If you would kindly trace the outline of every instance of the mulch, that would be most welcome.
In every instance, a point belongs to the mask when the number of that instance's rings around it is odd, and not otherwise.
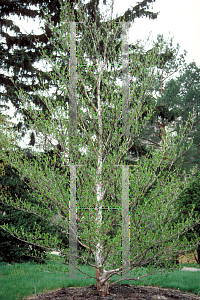
[[[110,295],[103,297],[99,296],[95,284],[88,287],[73,287],[63,288],[50,292],[36,296],[27,298],[22,300],[77,300],[88,299],[95,300],[99,299],[112,300],[116,299],[117,300],[124,300],[122,299],[131,300],[158,300],[156,299],[164,300],[169,299],[196,300],[200,300],[200,298],[196,295],[189,293],[182,292],[178,290],[163,288],[143,286],[138,286],[126,284],[115,284],[109,288]]]

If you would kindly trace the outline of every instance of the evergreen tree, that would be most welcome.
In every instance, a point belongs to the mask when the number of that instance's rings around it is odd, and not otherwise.
[[[50,35],[48,28],[45,28],[45,33],[36,36],[34,33],[26,34],[22,33],[21,29],[12,19],[12,15],[19,17],[20,19],[26,17],[33,20],[38,17],[42,20],[42,18],[47,9],[54,14],[53,18],[55,23],[59,23],[59,5],[58,1],[20,1],[14,2],[9,0],[1,4],[0,16],[1,30],[1,71],[0,78],[2,90],[0,94],[0,100],[8,103],[10,100],[16,110],[17,113],[22,114],[20,103],[15,94],[16,88],[13,83],[11,77],[11,75],[16,82],[17,87],[20,87],[32,94],[33,88],[38,88],[40,80],[48,80],[48,76],[43,72],[33,65],[40,60],[41,55],[40,51],[42,47],[48,47],[47,43],[47,39]],[[21,133],[23,137],[27,129],[24,125],[24,121],[20,121],[16,127]],[[32,97],[33,103],[38,103],[38,99],[33,95]],[[24,110],[23,114],[26,119],[26,113]],[[50,46],[48,51],[51,51]]]
[[[28,129],[28,125],[26,121],[30,116],[27,110],[22,111],[20,102],[15,93],[17,88],[22,88],[30,94],[33,104],[40,108],[48,114],[48,110],[44,103],[33,93],[34,89],[38,89],[42,87],[46,89],[53,87],[57,89],[57,84],[51,81],[50,72],[46,72],[35,66],[34,63],[39,62],[41,58],[41,49],[47,49],[48,53],[52,54],[52,48],[48,41],[52,34],[50,28],[45,25],[43,33],[38,35],[33,33],[27,34],[22,33],[20,27],[12,20],[11,15],[17,16],[21,18],[26,18],[32,19],[39,17],[42,22],[46,13],[50,13],[55,26],[59,26],[60,18],[60,8],[62,1],[47,1],[33,0],[21,1],[14,2],[9,0],[1,4],[0,17],[2,42],[1,43],[1,67],[2,71],[0,78],[1,85],[4,89],[0,94],[0,99],[7,102],[10,100],[16,109],[17,112],[25,118],[19,122],[16,127],[23,137]],[[133,7],[129,9],[121,16],[114,20],[119,23],[124,15],[127,22],[132,22],[136,19],[144,16],[154,20],[157,16],[157,13],[150,12],[149,7],[156,0],[143,0]],[[82,7],[86,10],[87,15],[89,15],[92,22],[100,22],[100,18],[99,11],[100,1],[92,0],[86,4],[82,3]],[[69,0],[68,2],[75,15],[75,19],[77,22],[77,8],[75,8],[78,1]],[[35,131],[30,134],[30,145],[34,146],[35,142]],[[16,86],[12,83],[11,76],[13,76]],[[5,73],[10,70],[11,75]],[[103,5],[106,5],[106,1],[103,1]],[[7,29],[11,30],[11,33],[8,33]]]

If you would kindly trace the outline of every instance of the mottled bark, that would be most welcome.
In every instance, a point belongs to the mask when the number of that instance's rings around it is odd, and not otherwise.
[[[107,277],[107,272],[104,270],[102,270],[95,268],[96,279],[97,283],[97,289],[99,293],[100,296],[105,296],[109,294],[109,290],[110,280],[107,280],[104,284],[102,283]]]

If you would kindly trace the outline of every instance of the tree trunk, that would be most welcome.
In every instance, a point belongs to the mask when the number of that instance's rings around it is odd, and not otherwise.
[[[99,293],[100,296],[105,296],[109,294],[109,292],[110,280],[107,280],[103,285],[102,282],[103,281],[107,278],[107,272],[104,270],[102,270],[95,268],[96,279],[97,285],[97,289]]]
[[[98,160],[97,164],[96,181],[97,200],[96,211],[97,234],[97,236],[102,225],[102,195],[103,197],[102,188],[102,164],[103,158],[102,160],[103,153],[102,144],[103,140],[102,138],[103,134],[102,127],[102,109],[100,96],[100,92],[101,74],[98,77],[97,89],[98,111],[98,123],[99,133],[98,140],[99,138],[98,149]],[[101,268],[103,264],[103,252],[102,242],[99,237],[98,239],[99,239],[96,246],[95,257],[95,269],[97,285],[97,289],[99,293],[100,296],[106,296],[108,293],[109,286],[109,282],[107,280],[103,285],[102,282],[105,279],[107,275],[105,270],[99,269],[98,270],[99,266]],[[102,73],[102,65],[101,68],[101,72],[99,73]]]
[[[197,251],[197,257],[195,254],[195,259],[198,265],[199,263],[200,265],[200,244],[198,244]]]

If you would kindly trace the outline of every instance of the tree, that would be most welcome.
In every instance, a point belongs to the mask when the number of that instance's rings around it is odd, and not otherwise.
[[[23,34],[19,26],[13,19],[13,15],[16,17],[34,19],[38,17],[42,20],[42,16],[48,8],[54,14],[53,19],[56,24],[59,20],[59,10],[58,1],[48,3],[48,1],[20,1],[13,3],[13,1],[8,0],[1,3],[0,21],[1,27],[0,33],[1,35],[1,74],[0,72],[1,86],[0,99],[6,103],[11,102],[15,108],[17,113],[18,114],[22,115],[20,108],[20,104],[15,94],[16,90],[11,79],[13,75],[16,81],[17,79],[17,85],[27,91],[31,94],[33,87],[37,88],[40,80],[44,80],[48,81],[48,76],[34,65],[41,57],[40,51],[41,47],[47,46],[46,44],[48,40],[44,33],[36,36],[33,32],[29,34]],[[22,119],[15,127],[18,129],[22,136],[24,136],[28,128],[24,126]],[[33,98],[33,103],[37,103],[37,99]],[[46,34],[49,36],[48,28],[46,28]],[[38,5],[35,8],[31,5]],[[24,111],[24,116],[26,119],[26,115]],[[28,126],[27,122],[25,126]]]
[[[173,114],[174,118],[174,129],[177,133],[179,130],[179,125],[184,126],[188,117],[190,113],[193,113],[195,116],[194,126],[189,136],[188,137],[188,143],[190,139],[193,139],[193,144],[189,151],[184,155],[184,164],[189,170],[195,163],[200,167],[199,156],[199,145],[200,141],[199,130],[198,131],[199,125],[199,90],[200,70],[195,63],[190,63],[180,70],[180,75],[173,79],[169,80],[165,85],[165,89],[161,98],[159,102],[165,103],[169,103],[169,107],[171,115]]]
[[[48,72],[42,71],[33,65],[41,58],[41,51],[42,47],[48,50],[48,54],[52,53],[53,49],[48,42],[48,40],[51,35],[51,31],[49,27],[45,25],[45,34],[35,35],[34,33],[28,34],[22,34],[18,25],[11,19],[4,19],[14,13],[21,17],[25,17],[34,18],[38,16],[42,19],[44,14],[49,10],[50,14],[54,13],[52,20],[55,26],[59,26],[60,3],[55,0],[53,5],[43,1],[37,1],[38,9],[32,9],[31,4],[36,4],[36,2],[32,3],[28,1],[22,4],[18,3],[14,5],[8,1],[3,7],[1,11],[1,16],[0,20],[2,25],[1,34],[6,41],[7,49],[2,42],[2,46],[4,55],[2,58],[2,64],[4,71],[12,69],[15,80],[17,77],[17,87],[20,87],[29,93],[31,96],[33,104],[42,107],[43,111],[47,114],[49,113],[47,108],[37,95],[32,94],[33,88],[37,89],[41,87],[40,83],[46,83],[45,88],[53,86],[57,86],[55,82],[52,82],[52,78],[48,76]],[[9,75],[1,74],[2,81],[1,82],[5,89],[1,95],[1,99],[7,100],[9,99],[17,110],[19,112],[23,115],[27,122],[30,117],[29,113],[26,109],[22,110],[19,101],[15,94],[16,87],[13,84]],[[143,1],[132,8],[132,10],[127,10],[124,15],[127,20],[132,20],[144,16],[154,19],[158,15],[148,11],[148,3],[152,3],[154,1]],[[90,19],[98,21],[101,19],[96,17],[99,10],[99,4],[96,5],[95,1],[91,1],[84,6]],[[22,123],[24,122],[22,120],[14,127],[24,136],[29,126],[29,122]],[[30,146],[34,146],[36,141],[34,130],[30,135]],[[70,4],[73,9],[76,17],[75,1],[70,3]],[[15,35],[7,33],[7,29],[13,30]],[[100,53],[103,54],[103,40],[100,49]],[[120,44],[117,43],[116,49],[119,53]],[[116,21],[120,21],[121,17],[117,17]],[[62,97],[56,93],[55,94],[57,98]],[[120,35],[116,35],[116,40],[119,39]],[[54,52],[55,58],[58,56]],[[57,146],[61,150],[59,143]],[[44,137],[46,143],[46,137]]]
[[[189,174],[185,173],[179,175],[179,169],[171,170],[173,163],[185,150],[183,143],[192,125],[192,116],[188,121],[185,127],[181,129],[179,135],[174,137],[167,133],[164,137],[164,146],[150,152],[151,158],[143,156],[128,174],[128,166],[120,165],[123,156],[133,144],[134,140],[149,121],[154,107],[145,106],[145,98],[156,77],[156,65],[160,60],[158,47],[137,64],[138,71],[133,74],[133,81],[140,83],[140,90],[133,82],[131,89],[132,108],[129,112],[127,97],[128,49],[125,38],[127,25],[122,17],[122,46],[123,58],[122,62],[123,90],[122,98],[114,93],[116,79],[119,75],[119,70],[113,69],[112,76],[107,72],[109,58],[116,59],[115,44],[115,37],[120,26],[116,26],[111,17],[108,23],[97,27],[95,22],[88,22],[88,18],[83,8],[79,13],[79,20],[82,27],[82,38],[78,45],[77,54],[77,61],[82,63],[85,53],[92,63],[90,74],[95,79],[92,83],[83,72],[89,68],[87,60],[77,72],[77,90],[83,89],[85,94],[76,99],[75,71],[76,67],[75,38],[75,18],[67,3],[62,4],[60,28],[52,27],[55,35],[49,41],[59,52],[61,59],[56,61],[44,51],[44,57],[52,66],[52,79],[59,83],[59,88],[62,92],[62,98],[55,98],[50,94],[36,92],[51,113],[48,117],[43,112],[32,109],[29,95],[22,90],[18,93],[22,107],[29,111],[31,117],[30,124],[44,135],[53,135],[61,146],[60,158],[62,170],[50,167],[55,157],[45,157],[42,165],[36,158],[31,164],[17,147],[14,131],[13,136],[3,131],[3,149],[0,155],[19,171],[20,175],[29,179],[29,185],[37,194],[36,202],[44,204],[44,209],[39,206],[32,206],[28,202],[16,201],[8,197],[3,198],[4,202],[49,220],[55,215],[55,211],[66,216],[64,220],[58,222],[74,245],[76,241],[87,250],[78,258],[95,269],[97,288],[100,295],[105,296],[109,293],[110,277],[123,271],[123,278],[116,281],[136,279],[128,275],[129,271],[147,264],[149,269],[146,275],[162,271],[159,267],[159,263],[163,263],[165,268],[170,269],[174,267],[173,262],[167,259],[176,254],[182,254],[196,247],[199,238],[194,237],[189,242],[183,235],[199,221],[193,214],[193,209],[188,217],[175,224],[173,222],[178,213],[174,206],[178,196],[193,180],[196,170],[192,169]],[[73,258],[76,254],[73,248],[63,250],[59,236],[43,233],[39,225],[35,223],[35,233],[26,236],[26,242],[48,248],[60,247],[74,268],[80,269]],[[77,211],[78,233],[75,225],[76,207],[75,196],[76,190],[76,173],[77,171],[79,207],[87,207],[90,211],[81,210]],[[25,232],[5,225],[1,227],[23,240]],[[69,52],[69,36],[70,32],[70,79],[67,73],[66,67],[62,62],[68,63],[68,57],[63,54]],[[81,147],[87,145],[88,155],[80,155],[77,145]],[[70,194],[65,188],[68,178],[67,169],[71,170],[70,185]],[[127,191],[129,178],[132,197],[129,204]],[[105,45],[103,55],[99,54],[99,47],[102,39]],[[102,209],[111,207],[116,209],[115,216]],[[134,68],[137,57],[133,55],[130,62],[130,69]],[[81,128],[84,133],[82,137],[76,134],[76,126]],[[130,250],[128,245],[129,231],[129,209],[132,217],[130,221]],[[117,221],[119,225],[113,237],[112,225]],[[96,94],[96,104],[94,92],[88,95],[87,90],[88,84]],[[86,123],[88,116],[97,122]],[[69,106],[65,106],[65,98],[69,97]],[[120,205],[122,196],[122,213],[117,209]],[[46,20],[51,29],[51,16]],[[103,83],[109,81],[109,87],[105,89]],[[122,115],[122,131],[118,127]],[[115,190],[115,185],[122,187],[122,191]],[[115,199],[110,199],[109,195],[115,192]],[[121,238],[123,250],[121,267]],[[114,261],[115,269],[110,269]],[[93,139],[94,130],[97,138]],[[144,196],[148,189],[148,197]],[[68,200],[70,195],[70,210]],[[67,219],[70,211],[70,220]],[[145,111],[146,117],[142,118]]]
[[[198,130],[199,122],[199,113],[198,115],[199,107],[199,82],[200,70],[194,62],[187,65],[184,61],[184,55],[179,56],[175,53],[173,59],[169,60],[165,66],[161,70],[160,75],[158,78],[158,83],[155,90],[151,90],[153,95],[149,97],[156,102],[155,110],[150,123],[149,130],[145,132],[141,139],[144,138],[144,140],[150,142],[159,148],[160,143],[169,123],[174,127],[172,129],[175,134],[179,132],[179,127],[184,126],[190,113],[194,113],[195,117],[195,121],[193,129],[188,137],[188,141],[192,138],[194,142],[190,150],[185,153],[184,158],[184,166],[187,166],[189,170],[194,164],[199,164],[199,154],[198,156],[199,138]],[[177,75],[173,78],[170,78],[170,74]],[[151,139],[148,137],[151,133]],[[178,53],[179,45],[176,52]],[[177,74],[178,70],[180,74]]]
[[[60,18],[60,1],[57,0],[53,1],[30,0],[13,2],[9,0],[1,3],[0,20],[1,28],[0,32],[1,36],[1,64],[0,83],[2,88],[0,94],[0,99],[6,102],[11,101],[16,110],[16,113],[21,116],[21,120],[15,126],[19,133],[19,139],[25,135],[29,129],[27,118],[31,117],[25,109],[22,111],[19,99],[16,95],[16,88],[11,79],[13,77],[16,82],[17,88],[21,88],[28,92],[32,101],[33,106],[42,108],[44,113],[48,114],[48,110],[44,103],[33,92],[34,89],[40,89],[40,87],[45,85],[44,89],[53,88],[57,91],[58,86],[56,82],[52,81],[52,77],[48,75],[52,72],[43,70],[35,64],[41,61],[41,50],[46,48],[50,56],[53,50],[48,41],[52,34],[50,28],[44,25],[44,32],[41,34],[32,33],[28,34],[23,33],[17,21],[13,21],[13,15],[21,18],[38,19],[43,22],[45,14],[50,13],[55,26],[59,26]],[[158,13],[153,13],[148,6],[156,0],[143,0],[123,14],[127,21],[133,21],[137,18],[145,16],[151,19],[156,19]],[[85,10],[89,18],[93,21],[100,22],[99,9],[100,11],[100,1],[91,0],[87,3],[80,3]],[[69,4],[75,15],[75,21],[77,21],[77,0],[69,0]],[[34,146],[37,139],[35,138],[36,132],[34,131],[30,133],[30,145]],[[121,21],[121,16],[116,18],[116,22]],[[60,97],[55,90],[55,96]],[[103,1],[103,6],[106,5],[106,1]],[[54,54],[56,59],[56,51]]]
[[[167,101],[163,101],[163,93],[165,93],[165,81],[173,75],[178,72],[179,69],[182,68],[185,61],[184,57],[186,54],[178,56],[179,48],[180,48],[178,44],[176,48],[173,47],[172,39],[168,42],[164,40],[163,35],[158,35],[156,45],[162,44],[163,43],[165,47],[165,51],[162,55],[162,62],[159,66],[159,72],[156,81],[157,83],[150,88],[149,93],[147,98],[146,96],[146,103],[150,102],[149,103],[154,106],[154,111],[150,121],[147,127],[143,130],[141,134],[138,138],[138,146],[135,150],[140,157],[140,148],[151,145],[157,148],[162,146],[163,140],[164,135],[168,125],[172,123],[177,117],[177,109],[172,109],[171,104],[177,100],[172,97]]]
[[[22,108],[19,100],[15,93],[16,87],[21,88],[28,92],[32,100],[33,106],[41,109],[47,116],[50,112],[44,103],[32,90],[41,88],[45,89],[53,87],[56,88],[55,95],[56,99],[62,98],[58,90],[58,84],[49,75],[51,71],[44,71],[35,66],[35,62],[40,61],[41,57],[41,49],[47,49],[49,55],[53,53],[53,49],[48,41],[52,34],[51,30],[48,24],[44,25],[44,34],[35,35],[34,33],[24,34],[20,31],[20,26],[9,17],[13,13],[20,17],[34,18],[38,16],[42,21],[48,10],[51,15],[53,13],[52,20],[55,26],[59,26],[60,18],[60,1],[54,1],[53,5],[47,1],[31,1],[19,2],[14,5],[8,0],[2,7],[0,20],[2,25],[1,31],[3,52],[2,61],[3,71],[13,71],[14,80],[17,80],[16,85],[13,85],[10,75],[1,74],[1,82],[5,88],[1,95],[1,99],[6,101],[10,100],[17,110],[23,117],[15,127],[21,135],[19,138],[24,136],[29,128],[29,121],[31,117],[28,110]],[[115,18],[115,22],[119,22],[124,15],[126,21],[133,21],[137,18],[145,16],[156,20],[157,14],[149,10],[149,4],[153,3],[153,0],[146,0],[139,3],[127,11],[119,17]],[[99,2],[93,0],[85,4],[81,4],[86,11],[88,17],[92,22],[96,20],[97,27],[100,23]],[[42,136],[42,143],[44,140],[44,149],[54,148],[51,137]],[[30,134],[29,149],[37,144],[37,133],[33,130]],[[120,32],[115,35],[116,45],[115,50],[120,53]],[[77,8],[75,7],[76,1],[70,1],[70,6],[74,12],[76,22]],[[103,39],[99,49],[101,56],[104,50]],[[54,50],[54,59],[59,58],[59,53]],[[57,144],[55,148],[61,150],[61,145]],[[37,8],[32,8],[31,4],[37,4]],[[7,33],[7,29],[12,30],[12,34]],[[83,134],[81,128],[78,128],[80,134]],[[66,106],[70,99],[66,98]],[[67,64],[66,72],[70,71]],[[79,92],[84,94],[84,89]]]

